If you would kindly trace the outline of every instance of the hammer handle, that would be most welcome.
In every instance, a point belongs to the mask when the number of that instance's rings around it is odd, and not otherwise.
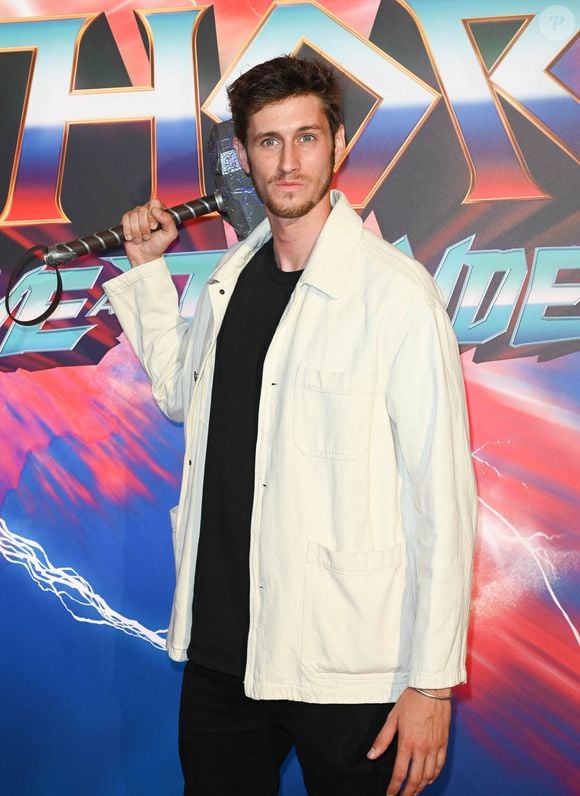
[[[125,239],[123,233],[122,226],[118,225],[63,243],[56,244],[48,248],[44,258],[45,263],[50,266],[60,265],[71,261],[77,258],[91,253],[96,254],[111,248],[121,246]],[[187,220],[216,211],[224,211],[224,201],[220,191],[165,209],[173,217],[177,225]]]

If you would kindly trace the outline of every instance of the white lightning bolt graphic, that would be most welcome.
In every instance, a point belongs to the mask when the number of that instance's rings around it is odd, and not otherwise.
[[[495,466],[485,459],[479,456],[479,452],[490,446],[497,445],[510,444],[511,440],[509,439],[504,441],[500,440],[492,442],[487,442],[481,445],[472,452],[473,459],[489,468],[500,478],[505,478],[501,471]],[[519,480],[518,482],[527,490],[529,491],[528,485],[523,481]]]
[[[0,551],[7,561],[25,566],[30,576],[43,591],[51,591],[71,616],[78,621],[94,624],[107,624],[129,635],[133,635],[150,643],[158,649],[165,649],[166,645],[164,635],[168,630],[152,631],[137,621],[123,616],[109,606],[101,596],[95,593],[90,584],[72,568],[58,568],[53,566],[42,547],[37,542],[20,536],[11,532],[2,518],[0,518]],[[540,571],[550,597],[571,629],[576,641],[580,646],[580,634],[556,595],[550,582],[539,553],[531,543],[531,539],[546,534],[535,534],[528,538],[523,535],[499,512],[480,497],[477,500],[491,513],[504,524],[532,558]],[[93,609],[100,619],[81,616],[74,610],[75,604]],[[551,562],[545,561],[551,566]]]
[[[530,542],[529,538],[522,534],[498,511],[491,506],[479,496],[478,501],[490,512],[505,525],[518,540],[529,554],[535,562],[540,571],[549,594],[554,603],[571,629],[577,643],[580,645],[580,634],[573,623],[568,614],[560,602],[550,582],[538,552]]]
[[[496,517],[510,531],[512,539],[523,546],[526,551],[532,558],[539,570],[552,600],[570,627],[576,641],[580,646],[580,635],[568,614],[560,602],[549,580],[545,567],[549,568],[554,575],[555,571],[554,565],[550,560],[546,551],[541,548],[537,549],[531,542],[539,538],[550,540],[554,537],[541,532],[536,532],[528,537],[522,534],[498,511],[478,496],[478,501]],[[486,442],[472,452],[473,459],[493,470],[499,478],[505,478],[502,472],[488,461],[478,456],[479,452],[490,446],[504,444],[500,439],[492,442]],[[528,489],[528,485],[519,479],[518,483]],[[512,441],[508,439],[504,442],[508,444]]]
[[[33,540],[11,533],[4,520],[0,517],[0,552],[8,562],[23,565],[35,583],[44,591],[52,592],[59,600],[68,613],[77,621],[93,624],[108,625],[129,635],[133,635],[160,649],[166,649],[165,637],[167,630],[151,631],[136,620],[127,618],[110,607],[102,597],[95,593],[91,585],[73,569],[66,567],[60,568],[53,565],[48,558],[42,546]],[[83,616],[78,613],[80,607],[87,609],[96,616]]]

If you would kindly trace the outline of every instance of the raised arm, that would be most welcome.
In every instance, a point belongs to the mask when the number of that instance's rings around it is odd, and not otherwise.
[[[191,326],[179,313],[178,295],[162,256],[169,245],[177,236],[177,229],[171,216],[163,210],[161,202],[155,198],[146,205],[137,207],[124,214],[122,221],[127,256],[132,266],[131,270],[105,283],[104,290],[131,345],[151,381],[153,397],[163,412],[173,420],[183,421],[188,390],[184,390],[183,380],[187,378],[187,339]]]

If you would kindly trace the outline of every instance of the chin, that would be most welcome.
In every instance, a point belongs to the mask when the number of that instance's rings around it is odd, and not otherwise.
[[[268,200],[265,204],[268,210],[274,215],[279,218],[287,218],[285,219],[299,218],[309,213],[314,208],[316,203],[313,200],[294,205],[281,204]]]

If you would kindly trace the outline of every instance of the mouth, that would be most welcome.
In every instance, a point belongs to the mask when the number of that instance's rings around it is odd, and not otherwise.
[[[273,179],[271,182],[272,185],[279,190],[284,191],[294,191],[298,190],[302,188],[306,185],[306,181],[300,178],[296,178],[289,179]]]

